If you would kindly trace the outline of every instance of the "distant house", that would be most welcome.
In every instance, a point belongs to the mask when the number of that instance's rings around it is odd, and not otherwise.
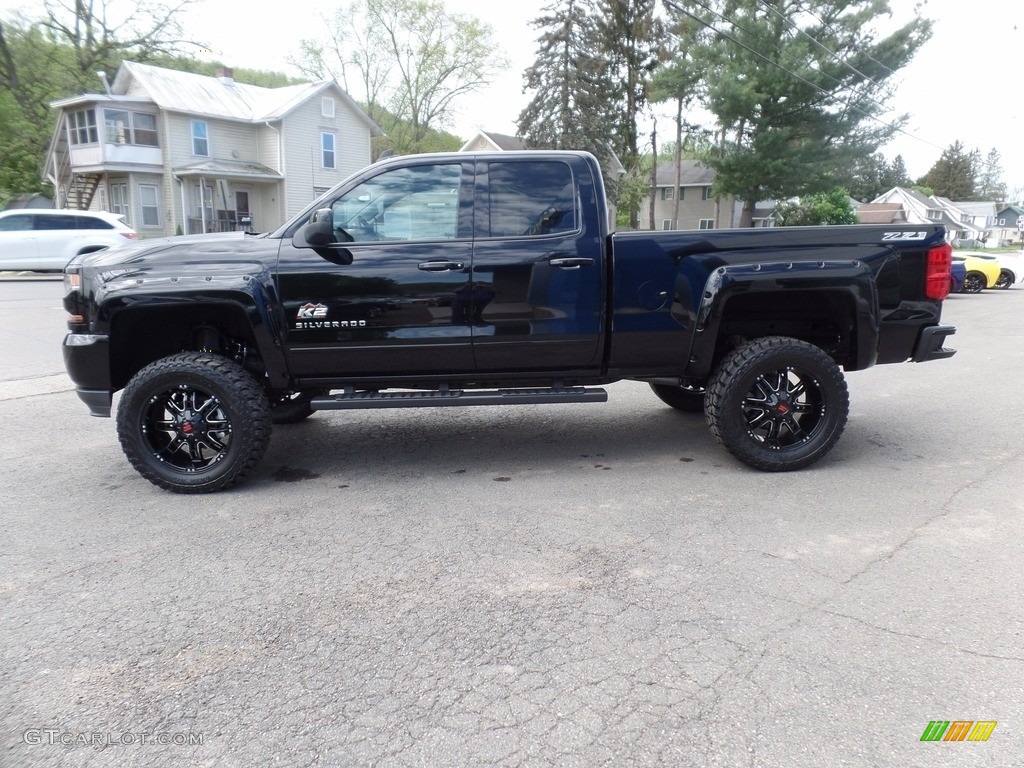
[[[907,214],[901,203],[867,203],[856,206],[856,213],[859,223],[864,224],[902,224],[907,223]]]
[[[124,62],[106,93],[73,96],[50,103],[58,112],[43,177],[55,187],[55,207],[102,210],[121,214],[143,237],[252,228],[263,232],[277,227],[320,194],[371,162],[371,138],[383,133],[336,82],[328,81],[268,89],[234,82],[231,69],[223,68],[215,78],[130,62]]]
[[[485,131],[481,129],[468,141],[461,147],[460,152],[514,151],[528,149],[523,140],[515,136]]]
[[[1002,244],[1020,244],[1024,243],[1022,236],[1024,229],[1024,207],[1016,205],[1003,205],[997,210],[993,227],[993,233],[997,243]]]
[[[682,160],[677,184],[675,161],[659,163],[656,170],[653,194],[655,228],[665,230],[698,229],[715,229],[733,226],[736,200],[732,195],[717,199],[712,195],[712,186],[716,176],[715,171],[694,160]],[[649,221],[648,211],[651,199],[641,209],[641,228]],[[678,217],[676,204],[678,200]]]
[[[928,197],[916,190],[895,187],[861,208],[876,208],[881,204],[897,204],[904,210],[905,222],[892,221],[887,223],[940,224],[946,227],[948,240],[955,245],[974,247],[996,247],[1000,239],[996,232],[997,215],[995,202],[954,202],[944,197],[934,196]]]

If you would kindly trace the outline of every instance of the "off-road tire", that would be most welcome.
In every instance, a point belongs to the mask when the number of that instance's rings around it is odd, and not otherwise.
[[[141,369],[125,387],[118,408],[116,422],[120,444],[129,461],[141,475],[159,487],[178,493],[209,493],[230,487],[250,472],[267,450],[271,432],[270,407],[265,393],[253,376],[232,360],[205,352],[186,352],[161,359]]]
[[[712,433],[725,448],[744,464],[763,471],[791,471],[811,465],[829,452],[841,436],[848,418],[849,398],[846,382],[838,365],[821,349],[807,342],[786,337],[762,337],[740,346],[725,357],[709,382],[705,402],[705,417]]]
[[[700,413],[704,412],[705,395],[706,389],[702,387],[685,387],[651,383],[650,387],[656,396],[664,403],[677,410],[692,413]]]

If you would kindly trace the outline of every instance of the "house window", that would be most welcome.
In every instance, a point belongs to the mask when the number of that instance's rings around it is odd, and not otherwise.
[[[699,230],[707,230],[714,229],[714,219],[699,219]]]
[[[704,186],[702,193],[702,200],[712,200],[712,187],[708,186]]]
[[[69,114],[69,131],[71,144],[91,144],[98,143],[98,134],[95,110],[80,110]]]
[[[212,186],[204,182],[202,182],[194,187],[194,203],[197,218],[204,219],[208,224],[213,221],[213,201],[214,191]]]
[[[127,144],[147,146],[158,146],[156,128],[156,119],[153,115],[116,109],[104,109],[105,131],[105,142],[113,144]]]
[[[932,209],[927,210],[927,218],[934,220],[942,220],[942,215],[941,211],[936,210]]]
[[[1005,218],[999,218],[998,221],[998,225],[1001,226],[1005,226]]]
[[[673,200],[674,194],[674,189],[671,187],[662,188],[661,199],[667,201]]]
[[[158,195],[158,187],[155,185],[144,185],[140,184],[138,188],[139,192],[139,199],[142,217],[142,225],[149,227],[156,227],[160,226]]]
[[[133,144],[144,146],[150,146],[154,147],[159,146],[157,136],[156,119],[155,115],[140,113],[132,113],[132,117],[134,140]]]
[[[336,168],[335,150],[335,134],[328,132],[321,132],[322,156],[322,167],[326,169],[332,169]]]
[[[685,190],[684,186],[679,188],[679,193],[678,198],[680,201],[684,200],[685,196]]]
[[[329,97],[322,97],[321,102],[321,113],[323,117],[330,118],[335,118],[335,103],[333,98]]]
[[[126,223],[130,225],[131,221],[129,201],[128,198],[128,185],[125,183],[112,183],[110,186],[110,212],[123,216]]]
[[[670,230],[671,228],[671,219],[663,219],[662,222],[662,230]]]
[[[193,155],[200,156],[209,156],[209,148],[207,122],[199,120],[191,120],[192,151]]]

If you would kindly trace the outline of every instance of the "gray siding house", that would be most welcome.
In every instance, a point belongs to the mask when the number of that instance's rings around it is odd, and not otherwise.
[[[246,229],[265,232],[277,227],[326,190],[371,162],[371,138],[382,132],[334,80],[269,89],[235,82],[229,68],[209,77],[125,61],[106,93],[80,95],[52,102],[58,114],[43,177],[55,187],[54,207],[117,212],[143,237]]]

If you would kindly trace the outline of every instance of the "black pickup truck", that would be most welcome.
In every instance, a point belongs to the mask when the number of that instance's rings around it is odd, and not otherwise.
[[[609,233],[601,174],[593,156],[577,152],[412,155],[378,163],[346,180],[272,234],[151,240],[77,258],[66,268],[64,305],[70,316],[63,349],[66,368],[93,416],[110,416],[113,392],[123,389],[116,415],[119,438],[130,463],[149,481],[174,492],[208,492],[226,488],[250,472],[267,448],[272,423],[297,422],[316,410],[589,402],[607,400],[602,385],[626,378],[648,382],[656,396],[673,408],[704,413],[713,435],[739,460],[760,470],[777,471],[805,467],[829,452],[845,427],[849,402],[842,370],[860,370],[878,363],[934,360],[955,354],[942,343],[956,329],[940,324],[941,304],[949,289],[951,251],[941,227],[873,226]]]

